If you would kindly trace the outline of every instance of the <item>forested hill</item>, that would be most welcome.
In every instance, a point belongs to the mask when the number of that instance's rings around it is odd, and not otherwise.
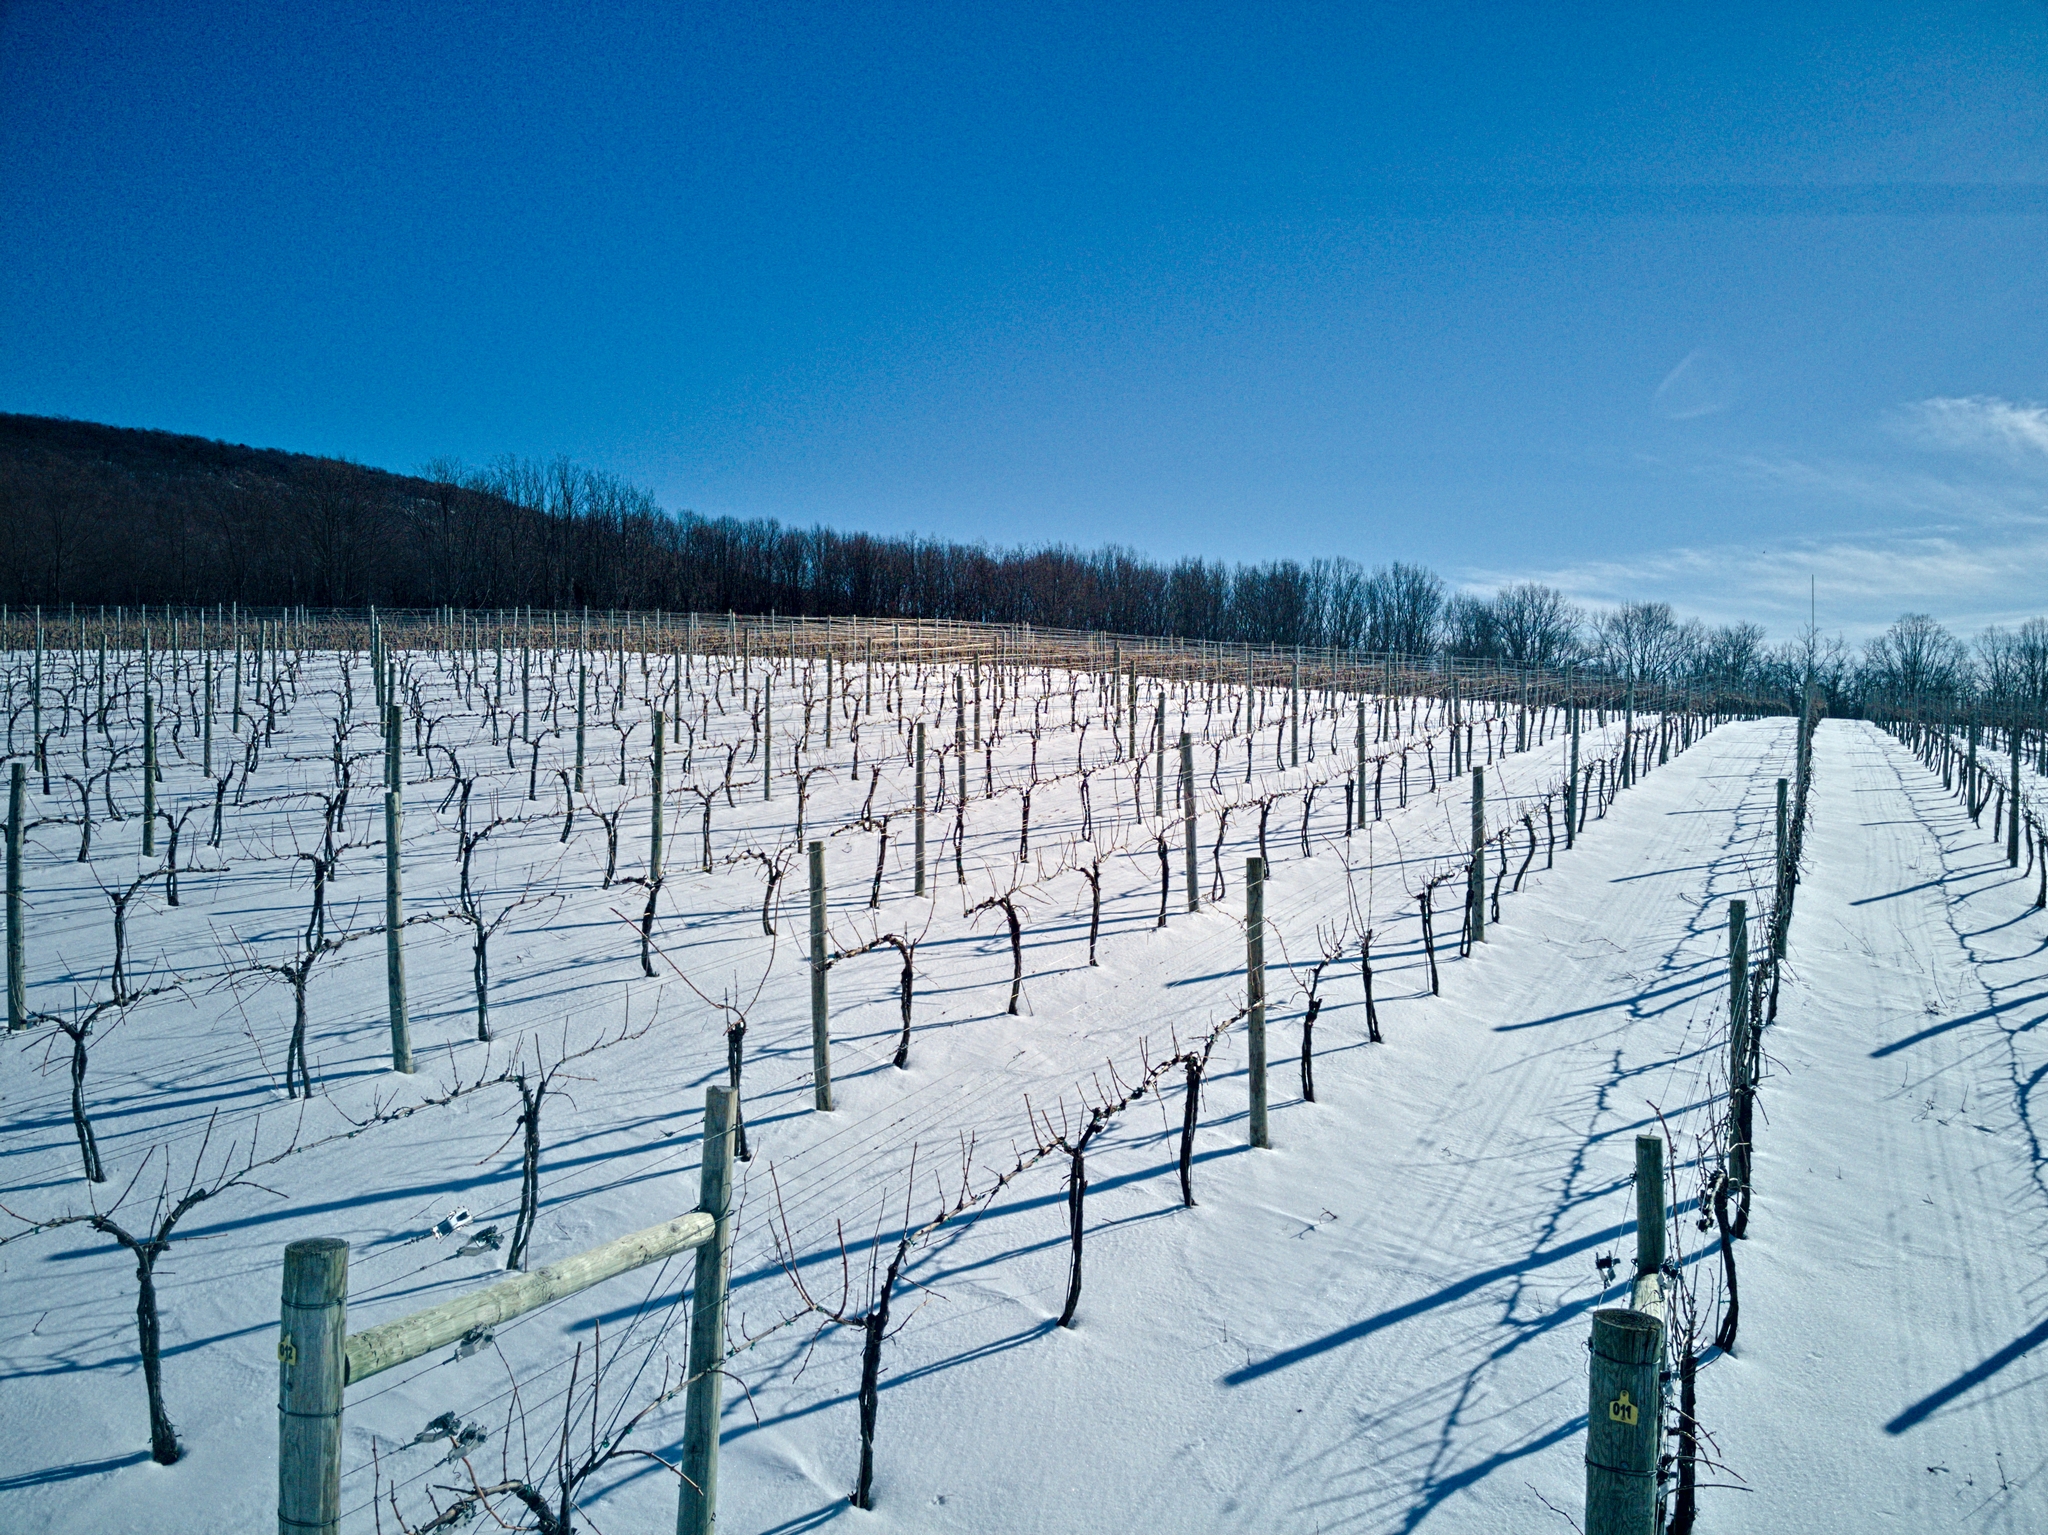
[[[1369,571],[1347,559],[1232,566],[1191,559],[1164,566],[1119,548],[1010,550],[663,511],[644,490],[562,460],[544,464],[509,459],[479,470],[446,463],[409,477],[334,459],[79,421],[0,413],[0,528],[8,554],[0,579],[9,602],[45,604],[238,601],[246,605],[540,606],[944,617],[1226,640],[1428,652],[1447,609],[1443,583],[1424,569],[1396,564]]]

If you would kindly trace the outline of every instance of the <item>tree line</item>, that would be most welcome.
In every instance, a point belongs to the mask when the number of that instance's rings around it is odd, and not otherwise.
[[[340,460],[71,420],[0,414],[0,512],[8,535],[10,600],[22,604],[240,603],[245,606],[622,608],[966,620],[1419,656],[1443,655],[1546,667],[1577,666],[1663,684],[1725,688],[1773,697],[1796,694],[1816,656],[1811,644],[1768,645],[1760,627],[1679,621],[1668,604],[1640,601],[1590,613],[1548,586],[1520,582],[1488,595],[1454,592],[1428,568],[1396,560],[1373,568],[1343,557],[1234,564],[1193,558],[1161,563],[1119,546],[1003,548],[663,510],[646,490],[563,458],[545,462],[508,457],[479,468],[440,459],[404,476]],[[1836,654],[1830,702],[1840,706],[1858,669]]]

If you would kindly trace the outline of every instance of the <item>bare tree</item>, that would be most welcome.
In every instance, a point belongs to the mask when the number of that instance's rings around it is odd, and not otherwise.
[[[26,1227],[2,1240],[12,1241],[39,1231],[83,1223],[111,1239],[135,1259],[138,1289],[137,1332],[149,1413],[152,1458],[160,1465],[174,1465],[185,1453],[166,1410],[162,1385],[160,1312],[154,1276],[157,1263],[170,1248],[176,1225],[197,1205],[239,1187],[262,1188],[248,1176],[255,1166],[253,1138],[248,1157],[236,1168],[232,1145],[213,1178],[202,1181],[202,1173],[218,1112],[211,1116],[185,1189],[174,1201],[170,1194],[170,1158],[166,1151],[163,1181],[147,1222],[132,1231],[115,1218],[157,1152],[155,1147],[147,1154],[119,1198],[107,1209],[32,1222],[1,1205],[1,1209]]]

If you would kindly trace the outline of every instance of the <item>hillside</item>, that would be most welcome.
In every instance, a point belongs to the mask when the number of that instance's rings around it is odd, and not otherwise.
[[[399,475],[338,460],[85,422],[0,414],[0,528],[12,553],[0,601],[49,604],[238,603],[249,606],[628,608],[1005,622],[1219,641],[1426,654],[1451,636],[1456,599],[1433,572],[1398,562],[1372,570],[1341,558],[1231,565],[1194,558],[1163,565],[1111,544],[1086,551],[1057,546],[996,549],[913,535],[888,536],[663,510],[646,491],[560,458],[546,463],[505,459],[478,470],[437,462],[432,479]],[[1489,629],[1484,645],[1456,645],[1459,654],[1556,665],[1562,631],[1554,621],[1510,644]]]

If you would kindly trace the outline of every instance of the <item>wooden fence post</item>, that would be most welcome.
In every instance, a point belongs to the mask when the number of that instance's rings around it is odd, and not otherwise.
[[[386,789],[385,802],[387,973],[387,998],[392,1047],[393,1070],[410,1075],[414,1070],[410,1045],[403,943],[401,848],[402,832],[402,805],[400,792],[394,787]],[[394,705],[392,716],[395,729],[397,712]]]
[[[813,840],[808,845],[810,916],[810,976],[814,1077],[814,1108],[823,1111],[833,1110],[828,1015],[828,972],[826,898],[822,841]]]
[[[733,1125],[734,1094],[728,1086],[707,1087],[699,1209],[716,1220],[715,1237],[698,1248],[692,1302],[682,1470],[677,1526],[678,1535],[712,1535],[716,1517],[716,1485],[728,1274],[732,1236],[731,1189],[734,1146]]]
[[[28,1028],[25,994],[25,932],[23,908],[24,870],[24,839],[27,785],[27,764],[18,760],[11,764],[9,791],[9,812],[6,833],[6,979],[8,1027],[9,1033]]]
[[[1266,976],[1264,956],[1264,860],[1256,855],[1246,859],[1246,912],[1248,1028],[1249,1123],[1250,1145],[1261,1148],[1269,1148],[1266,1069]]]
[[[1661,1373],[1664,1327],[1657,1317],[1630,1309],[1604,1309],[1594,1312],[1589,1373],[1589,1422],[1585,1453],[1586,1481],[1584,1535],[1654,1535],[1661,1426]]]
[[[926,835],[927,789],[926,726],[922,720],[915,724],[915,776],[914,799],[915,880],[914,894],[921,897],[925,894],[927,874]]]
[[[279,1362],[278,1525],[280,1535],[336,1535],[339,1526],[340,1464],[345,1350],[348,1243],[329,1237],[293,1241],[285,1250],[277,1357]]]
[[[1193,756],[1190,732],[1182,731],[1179,736],[1180,778],[1185,837],[1185,871],[1187,910],[1191,913],[1200,912],[1198,868],[1197,826]]]

